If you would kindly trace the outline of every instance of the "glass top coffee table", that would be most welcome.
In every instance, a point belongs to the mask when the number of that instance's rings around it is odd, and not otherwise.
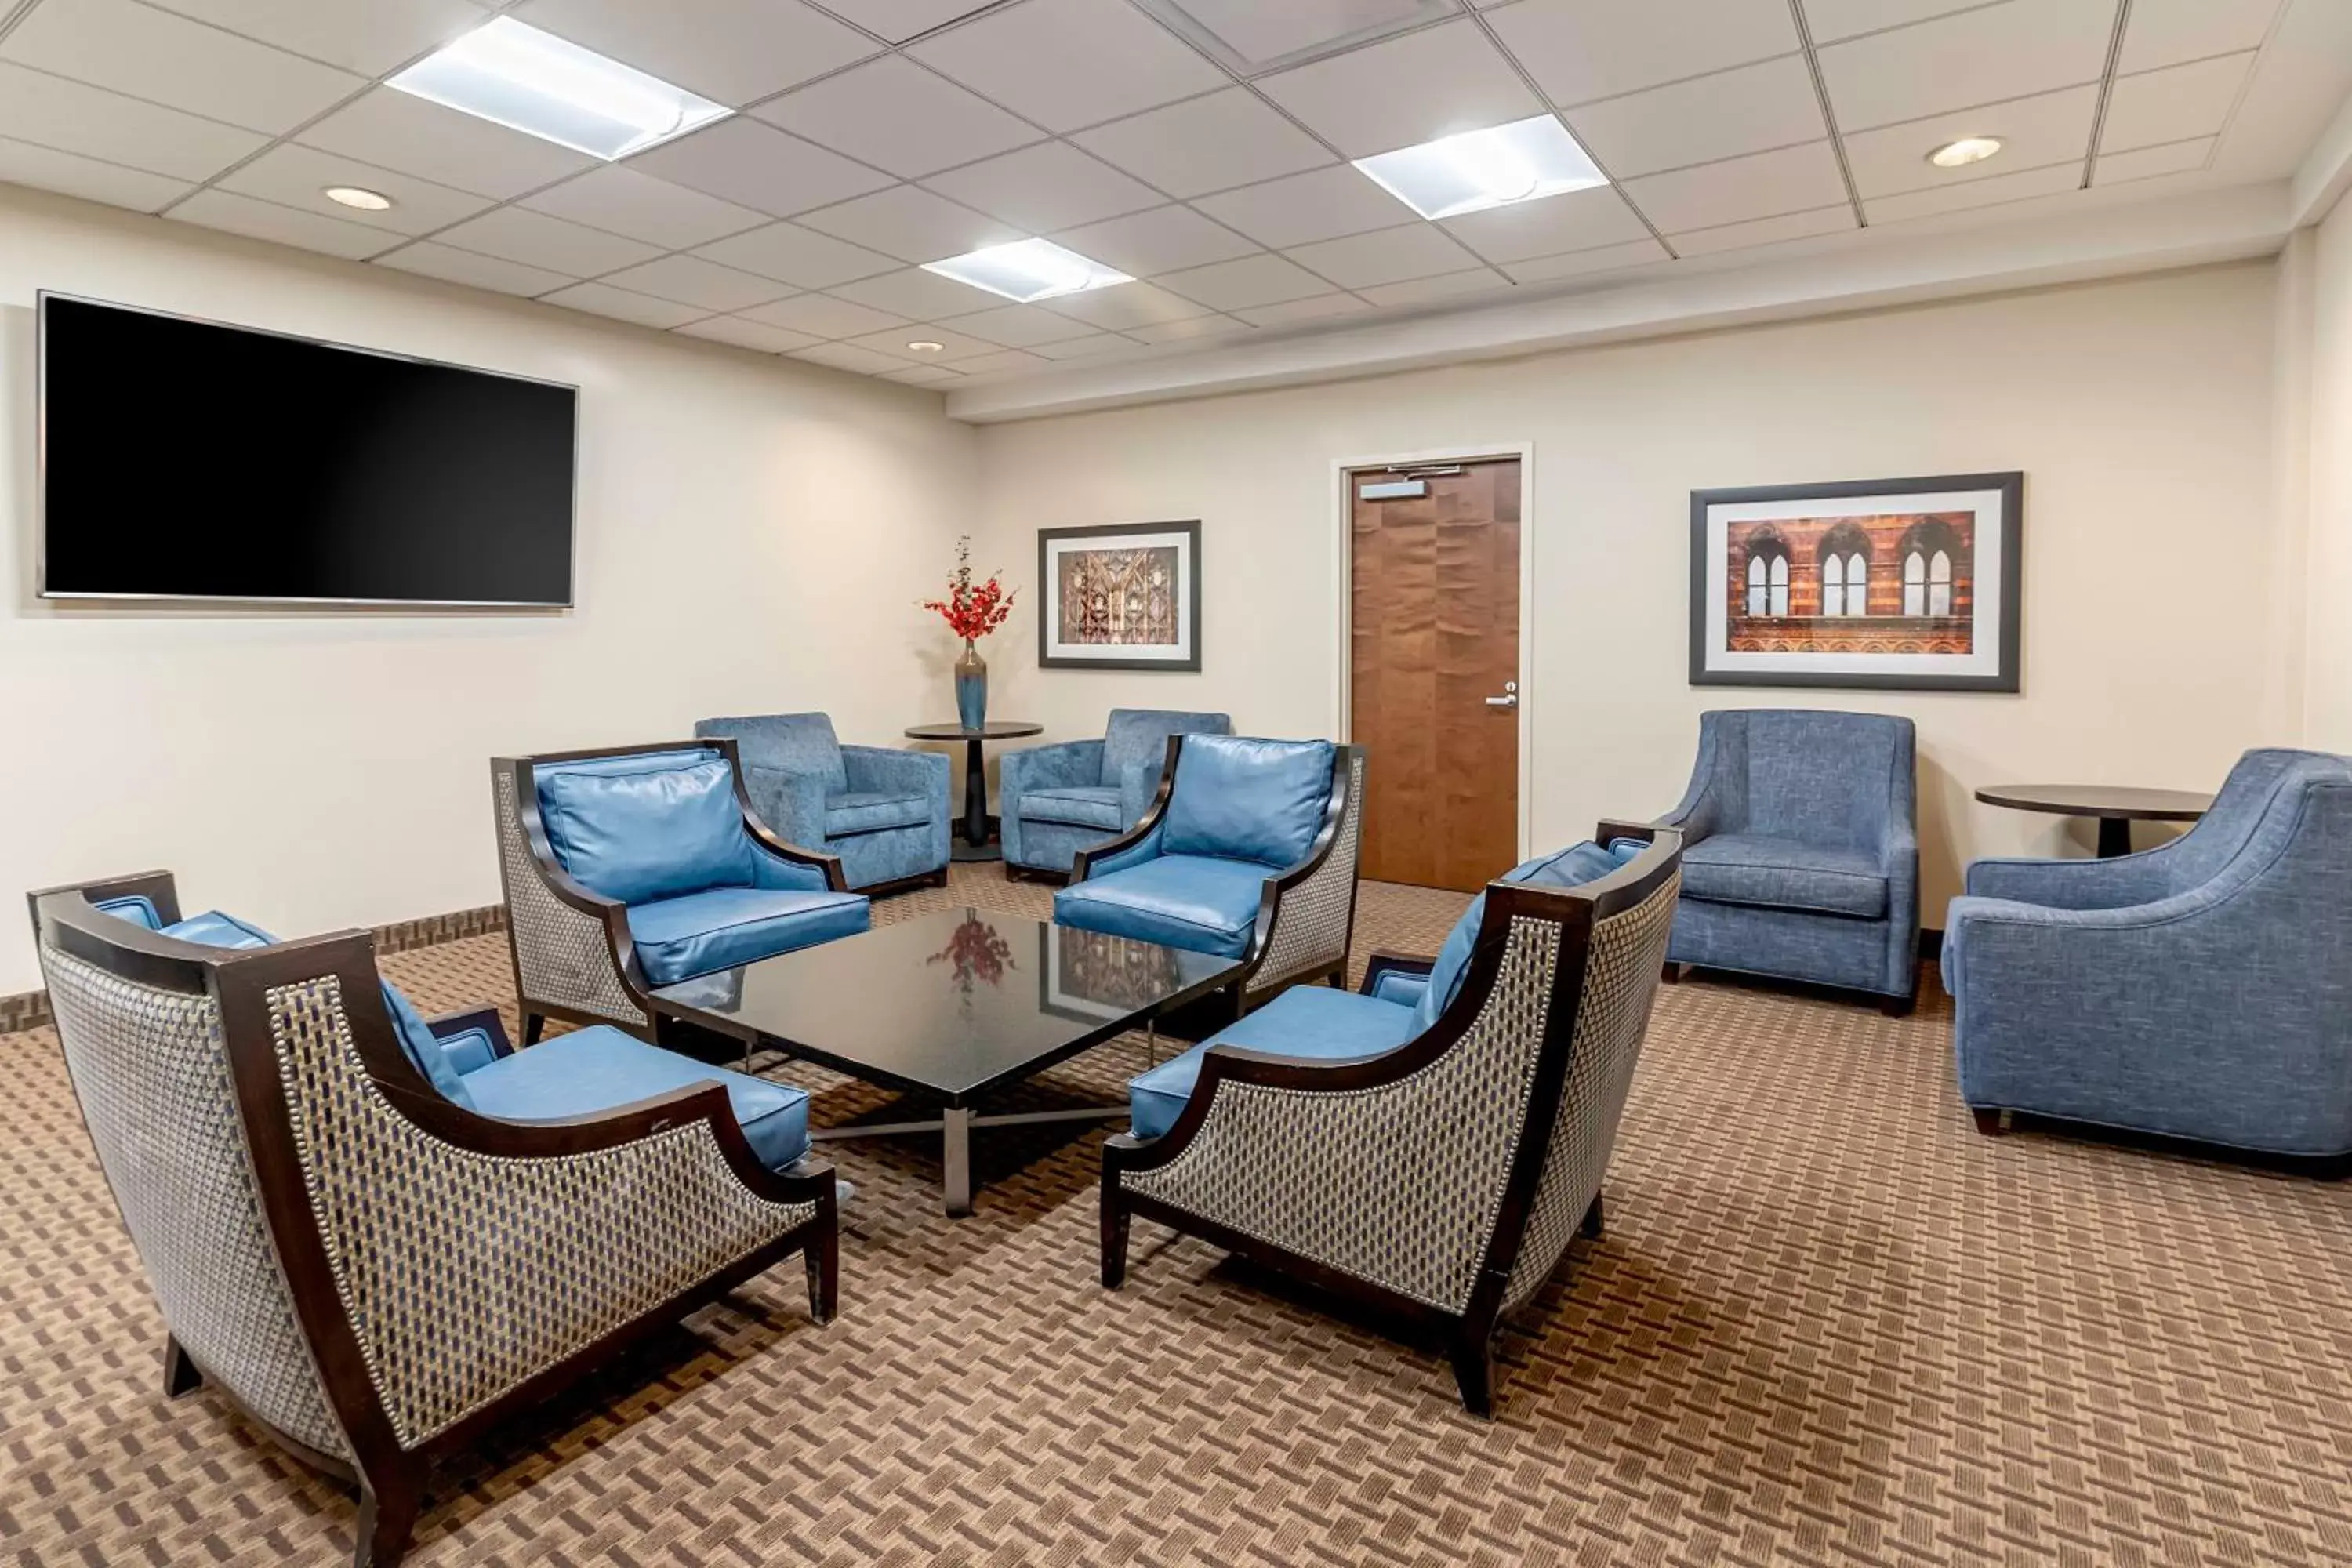
[[[980,1103],[1066,1058],[1132,1028],[1150,1029],[1160,1016],[1231,984],[1243,962],[969,907],[929,915],[653,991],[658,1024],[688,1026],[823,1065],[873,1084],[944,1101],[940,1119],[815,1129],[817,1140],[938,1131],[943,1136],[945,1210],[959,1217],[971,1210],[971,1129],[1125,1116],[1126,1106],[981,1115]]]

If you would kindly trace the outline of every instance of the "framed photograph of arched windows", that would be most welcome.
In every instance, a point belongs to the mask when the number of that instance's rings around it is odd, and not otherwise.
[[[1690,682],[1695,685],[2018,691],[2023,473],[2014,471],[1895,479],[1696,490],[1691,493]]]

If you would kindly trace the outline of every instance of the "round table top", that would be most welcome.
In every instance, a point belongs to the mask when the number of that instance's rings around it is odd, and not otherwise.
[[[1975,798],[1983,803],[2022,810],[2115,820],[2185,822],[2198,820],[2212,804],[2213,795],[2193,792],[2121,786],[2052,784],[1994,785],[1978,790]]]
[[[978,729],[968,728],[959,723],[927,724],[909,727],[904,732],[907,738],[935,741],[975,741],[1016,738],[1043,733],[1043,725],[1037,722],[1008,721],[992,721]]]

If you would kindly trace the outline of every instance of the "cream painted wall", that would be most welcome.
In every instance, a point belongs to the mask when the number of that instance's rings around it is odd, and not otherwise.
[[[2352,201],[2341,201],[2315,235],[2300,242],[2308,248],[2309,286],[2305,315],[2309,326],[2308,486],[2309,568],[2307,573],[2305,731],[2310,745],[2352,752],[2352,618],[2343,608],[2352,592]]]
[[[981,437],[985,554],[1023,584],[1024,610],[987,651],[998,673],[992,711],[1042,720],[1054,739],[1097,733],[1112,704],[1230,709],[1246,732],[1337,733],[1336,459],[1500,443],[1532,442],[1532,840],[1542,847],[1584,837],[1601,816],[1656,814],[1679,797],[1704,708],[1788,704],[1906,712],[1919,724],[1924,918],[1935,926],[1968,858],[1990,853],[2086,853],[2088,828],[1973,804],[1973,789],[1996,781],[2092,781],[2210,789],[2243,747],[2298,738],[2290,673],[2299,656],[2268,587],[2284,565],[2274,496],[2273,266],[2263,262],[1328,385],[987,427]],[[1697,689],[1686,684],[1687,493],[1693,488],[2013,468],[2026,471],[2023,692],[2011,696]],[[1204,669],[1200,675],[1045,672],[1034,668],[1035,528],[1197,516],[1204,520]]]
[[[847,740],[883,742],[942,709],[950,648],[911,608],[916,591],[943,569],[977,472],[973,432],[945,418],[936,395],[81,205],[0,192],[0,511],[12,547],[0,565],[0,726],[11,751],[0,824],[0,889],[162,866],[174,869],[194,907],[225,906],[288,933],[386,922],[499,901],[487,763],[495,752],[667,738],[710,713],[828,708]],[[35,598],[35,290],[43,287],[571,382],[582,387],[576,610],[564,614],[205,613],[58,607]],[[186,476],[187,526],[236,527],[233,463],[218,476]],[[38,984],[22,923],[0,932],[0,994]]]

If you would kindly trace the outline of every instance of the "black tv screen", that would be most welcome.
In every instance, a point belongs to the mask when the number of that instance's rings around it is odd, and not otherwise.
[[[47,293],[39,297],[44,596],[566,606],[572,600],[575,388]]]

